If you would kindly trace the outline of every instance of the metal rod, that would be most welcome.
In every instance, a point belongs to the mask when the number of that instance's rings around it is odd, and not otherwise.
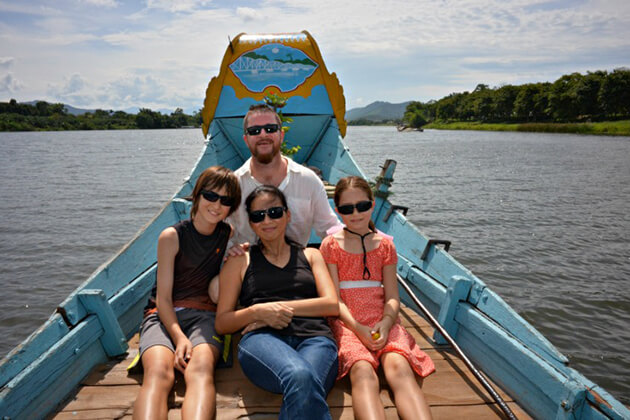
[[[421,310],[431,323],[456,351],[459,356],[477,379],[482,385],[491,395],[509,420],[516,420],[517,418],[506,403],[482,374],[472,363],[453,339],[426,308],[415,295],[404,279],[397,273],[397,277],[399,282],[414,302]]]

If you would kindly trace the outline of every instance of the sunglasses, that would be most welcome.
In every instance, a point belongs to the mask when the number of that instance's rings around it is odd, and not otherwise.
[[[220,195],[213,191],[202,191],[201,194],[205,199],[209,201],[214,203],[218,200],[220,200],[221,205],[226,206],[231,206],[235,203],[234,198],[233,198],[229,196]]]
[[[253,223],[259,223],[263,221],[266,215],[268,215],[270,219],[279,219],[284,215],[284,211],[287,210],[285,207],[278,206],[262,210],[258,210],[249,212],[249,220]]]
[[[337,211],[341,214],[345,215],[349,215],[353,213],[355,208],[356,208],[359,213],[365,212],[372,208],[372,201],[367,200],[365,201],[361,201],[355,204],[350,204],[339,206],[337,206]]]
[[[245,131],[248,135],[253,136],[259,135],[264,128],[265,132],[269,134],[277,132],[280,128],[278,124],[267,124],[261,126],[259,125],[247,127]]]

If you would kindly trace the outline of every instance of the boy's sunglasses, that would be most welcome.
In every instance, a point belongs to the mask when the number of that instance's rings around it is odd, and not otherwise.
[[[249,220],[253,223],[259,223],[263,221],[266,215],[268,215],[270,219],[278,219],[282,217],[286,208],[284,207],[278,206],[262,210],[252,211],[249,212]]]
[[[202,191],[201,194],[205,199],[209,201],[214,203],[218,200],[220,200],[221,205],[226,206],[231,206],[235,203],[233,197],[220,195],[213,191]]]
[[[259,135],[264,128],[265,132],[269,134],[277,132],[279,129],[279,125],[277,124],[267,124],[261,126],[259,125],[247,127],[245,131],[248,135],[252,136]]]
[[[355,208],[356,208],[359,213],[365,212],[372,208],[372,201],[367,200],[365,201],[361,201],[355,204],[350,204],[339,206],[337,206],[337,211],[341,214],[345,215],[349,215],[353,213]]]

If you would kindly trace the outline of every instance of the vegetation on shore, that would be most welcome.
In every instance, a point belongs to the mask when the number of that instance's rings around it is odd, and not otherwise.
[[[585,75],[578,73],[563,76],[552,83],[535,83],[520,85],[509,85],[493,88],[480,83],[473,92],[453,93],[439,100],[425,103],[414,101],[407,106],[403,119],[406,124],[413,127],[460,129],[561,132],[592,134],[630,135],[627,120],[630,120],[630,69],[620,68],[611,72],[603,71],[589,72]]]
[[[0,102],[0,131],[49,131],[72,130],[142,129],[177,128],[191,126],[198,127],[201,123],[200,111],[191,116],[184,113],[182,109],[178,108],[169,115],[143,108],[136,114],[129,114],[122,111],[104,110],[99,109],[79,115],[74,115],[67,112],[64,103],[51,104],[41,100],[34,105],[18,103],[12,98],[10,102]]]
[[[449,123],[433,122],[423,126],[423,128],[432,129],[455,130],[469,130],[502,131],[537,132],[558,133],[586,134],[595,135],[611,135],[630,136],[630,120],[622,120],[620,121],[609,121],[589,123],[525,123],[521,124],[515,123],[508,124],[490,123],[468,122],[453,122]]]

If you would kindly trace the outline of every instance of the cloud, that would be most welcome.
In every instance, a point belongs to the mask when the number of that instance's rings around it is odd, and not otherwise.
[[[241,18],[244,22],[246,22],[254,20],[259,17],[259,12],[252,8],[246,7],[237,7],[236,11],[236,15]]]
[[[0,69],[8,69],[12,65],[15,60],[14,57],[0,57]]]
[[[179,0],[175,1],[169,0],[147,0],[146,4],[148,9],[158,9],[167,11],[173,13],[177,13],[184,12],[191,13],[201,8],[207,4],[212,2],[207,0]]]
[[[107,8],[115,8],[119,6],[119,3],[115,0],[78,0],[82,3],[95,6]]]
[[[73,105],[85,105],[90,103],[90,93],[86,88],[87,84],[83,77],[79,73],[74,73],[68,77],[64,77],[63,82],[59,84],[49,83],[48,85],[47,94],[56,101],[64,102]]]
[[[0,78],[0,92],[12,94],[22,89],[23,85],[18,79],[14,78],[13,74],[9,72]]]

